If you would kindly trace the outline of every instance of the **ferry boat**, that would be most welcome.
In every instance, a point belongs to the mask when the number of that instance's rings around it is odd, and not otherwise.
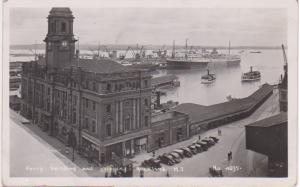
[[[210,75],[209,70],[207,70],[207,75],[205,75],[201,76],[201,83],[204,84],[210,84],[214,82],[216,78],[215,75],[216,74],[211,74]]]
[[[261,76],[261,73],[258,71],[253,71],[253,67],[251,65],[250,70],[251,71],[242,74],[242,82],[245,82],[256,81],[260,80]]]

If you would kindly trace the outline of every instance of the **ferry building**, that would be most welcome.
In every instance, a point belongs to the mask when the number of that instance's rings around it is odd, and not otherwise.
[[[22,99],[21,114],[30,119],[42,129],[50,135],[56,137],[66,143],[70,142],[70,134],[75,134],[76,147],[82,147],[94,153],[96,158],[103,162],[110,161],[113,153],[119,156],[131,156],[138,152],[147,151],[147,138],[150,132],[151,120],[151,75],[146,71],[129,69],[107,58],[98,59],[80,59],[78,50],[75,53],[75,46],[76,40],[73,33],[73,24],[74,18],[69,8],[52,8],[48,17],[48,32],[44,41],[46,45],[45,57],[41,57],[37,60],[32,62],[23,64],[22,81]]]

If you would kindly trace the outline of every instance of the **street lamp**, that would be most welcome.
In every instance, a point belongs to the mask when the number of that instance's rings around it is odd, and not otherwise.
[[[74,162],[75,161],[75,157],[74,152],[76,144],[76,137],[72,128],[69,132],[68,143],[72,148],[72,161]]]

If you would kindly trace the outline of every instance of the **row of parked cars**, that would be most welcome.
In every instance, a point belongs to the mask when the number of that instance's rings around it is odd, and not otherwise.
[[[175,164],[180,163],[182,159],[192,157],[192,156],[197,154],[208,150],[208,148],[216,144],[219,140],[217,137],[211,136],[200,140],[200,139],[196,141],[190,145],[189,146],[176,149],[169,153],[165,153],[161,155],[156,158],[151,158],[147,160],[146,160],[140,165],[143,167],[149,167],[152,169],[157,169],[161,167],[161,163],[164,164],[171,166]]]

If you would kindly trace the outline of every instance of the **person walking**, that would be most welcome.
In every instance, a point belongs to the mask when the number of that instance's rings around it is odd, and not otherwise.
[[[155,157],[155,151],[153,151],[152,154],[153,157]]]
[[[230,160],[230,153],[228,151],[227,156],[229,162]]]
[[[144,171],[142,170],[140,170],[140,177],[143,178],[144,176]]]
[[[229,155],[231,161],[232,159],[232,152],[230,150]]]
[[[198,137],[199,141],[201,138],[200,134]]]

